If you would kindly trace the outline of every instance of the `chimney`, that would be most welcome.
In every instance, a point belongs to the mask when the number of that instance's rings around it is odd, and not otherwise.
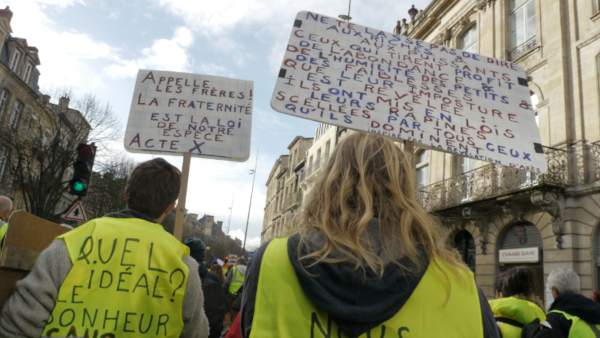
[[[1,10],[0,11],[0,17],[3,17],[8,18],[8,19],[9,24],[13,16],[13,12],[11,11],[10,10],[8,5],[5,9]]]
[[[221,221],[217,221],[217,223],[219,230],[223,231],[222,230],[222,228],[223,222]]]
[[[44,95],[42,95],[42,101],[45,103],[49,103],[50,101],[51,96],[46,94]]]
[[[60,98],[59,103],[59,108],[60,112],[65,113],[68,111],[69,101],[70,103],[70,99],[68,96],[64,96]]]

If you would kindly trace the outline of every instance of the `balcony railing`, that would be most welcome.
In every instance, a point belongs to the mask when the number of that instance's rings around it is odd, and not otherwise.
[[[544,147],[544,151],[548,165],[548,171],[540,175],[526,171],[495,164],[490,164],[436,183],[417,189],[417,198],[426,210],[439,210],[469,202],[486,199],[496,196],[537,186],[545,185],[563,188],[574,183],[569,179],[568,160],[569,154],[565,151],[553,148]],[[576,164],[576,179],[579,180],[583,172],[579,167],[579,159]]]
[[[302,182],[307,179],[309,178],[317,171],[322,167],[324,167],[328,160],[328,154],[325,154],[318,158],[317,158],[315,162],[309,166],[308,166],[304,172],[300,174],[300,182]]]
[[[299,189],[298,191],[294,193],[290,196],[285,199],[284,201],[284,205],[283,210],[287,210],[288,208],[292,207],[301,203],[302,197],[302,193]]]
[[[514,61],[526,54],[533,49],[534,49],[538,46],[536,36],[534,36],[509,52],[509,59],[510,61]]]

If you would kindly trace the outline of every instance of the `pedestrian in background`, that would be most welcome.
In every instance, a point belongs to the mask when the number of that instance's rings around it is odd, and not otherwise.
[[[396,336],[462,338],[467,337],[500,337],[491,310],[481,289],[476,285],[473,273],[461,262],[456,251],[449,248],[441,225],[422,208],[415,198],[415,174],[413,165],[393,142],[381,136],[370,133],[357,133],[346,138],[336,147],[323,172],[318,177],[295,221],[299,233],[289,238],[272,240],[256,251],[246,278],[241,315],[241,328],[243,337],[310,337],[317,331],[337,336],[342,333],[349,337],[383,337],[391,333]]]
[[[137,165],[129,176],[124,193],[128,209],[110,213],[103,217],[91,220],[78,228],[60,236],[40,254],[32,270],[27,277],[17,283],[17,290],[4,306],[0,314],[0,337],[81,337],[85,336],[112,337],[207,337],[209,332],[208,323],[203,308],[203,297],[197,263],[189,255],[189,248],[165,231],[160,223],[174,207],[181,185],[179,170],[160,157]]]
[[[547,320],[554,330],[558,330],[570,338],[581,337],[600,337],[600,304],[580,294],[580,278],[574,271],[567,269],[559,268],[554,270],[549,274],[547,282],[547,287],[551,289],[554,300],[547,315]]]
[[[229,316],[228,327],[231,323],[235,318],[235,314],[232,305],[237,298],[239,289],[241,288],[244,282],[247,269],[245,259],[241,256],[237,261],[235,266],[230,268],[225,281],[224,289],[226,292],[227,298],[228,300]]]
[[[12,203],[11,199],[6,196],[0,195],[0,258],[2,254],[1,251],[4,245],[4,240],[6,233],[8,229],[8,225],[7,221],[10,214],[12,210]]]
[[[543,303],[536,295],[533,274],[532,270],[524,266],[512,268],[502,273],[499,277],[496,286],[496,293],[497,299],[489,301],[490,305],[503,338],[520,338],[522,329],[524,325],[532,322],[537,318],[541,324],[546,318],[543,308]]]
[[[226,299],[222,290],[222,286],[218,276],[208,271],[204,263],[206,256],[206,246],[201,239],[192,237],[185,240],[184,244],[190,248],[190,256],[196,260],[198,264],[198,272],[201,278],[203,295],[204,295],[204,311],[208,320],[210,328],[209,338],[220,338],[223,330],[224,318],[226,311]]]
[[[214,274],[219,278],[220,282],[220,283],[223,287],[225,280],[225,278],[223,274],[223,270],[221,266],[215,261],[213,261],[213,263],[211,267],[210,272]]]

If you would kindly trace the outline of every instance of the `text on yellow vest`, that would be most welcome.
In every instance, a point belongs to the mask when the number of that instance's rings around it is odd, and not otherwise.
[[[395,337],[402,338],[421,337],[425,338],[434,337],[456,338],[471,337],[483,337],[483,328],[478,293],[472,273],[465,271],[461,273],[469,285],[465,287],[444,263],[438,261],[436,265],[432,262],[416,288],[402,309],[394,316],[379,326],[360,336],[382,338]],[[262,259],[257,290],[254,317],[250,337],[270,338],[281,337],[346,337],[329,315],[315,306],[304,293],[298,281],[293,267],[288,256],[287,239],[274,239],[266,249]],[[451,286],[451,295],[446,305],[447,283],[441,270],[449,277]]]
[[[182,303],[190,269],[181,261],[184,254],[189,255],[189,248],[178,241],[158,224],[135,218],[121,219],[103,217],[89,222],[76,229],[58,237],[65,242],[73,266],[61,287],[51,315],[43,332],[46,337],[63,337],[67,336],[108,338],[113,337],[178,337],[183,327],[182,315]]]

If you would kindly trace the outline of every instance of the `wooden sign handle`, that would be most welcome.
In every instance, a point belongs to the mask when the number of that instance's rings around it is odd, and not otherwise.
[[[185,153],[183,156],[183,160],[181,182],[181,187],[178,199],[174,229],[174,235],[178,240],[182,241],[183,224],[185,212],[185,208],[190,165],[191,159],[191,153]]]

